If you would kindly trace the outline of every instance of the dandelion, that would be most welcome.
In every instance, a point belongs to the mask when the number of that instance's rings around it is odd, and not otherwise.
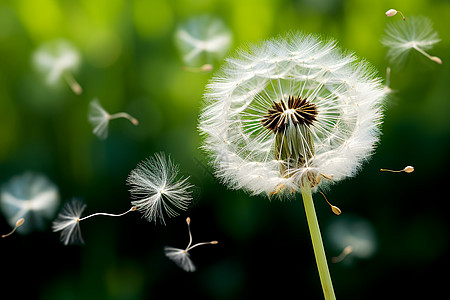
[[[57,218],[53,223],[52,227],[54,232],[61,231],[60,239],[64,245],[73,244],[83,244],[84,242],[82,237],[79,223],[82,221],[95,216],[101,216],[119,217],[136,210],[136,207],[132,207],[125,212],[120,214],[100,213],[95,213],[82,218],[81,216],[86,207],[82,200],[78,198],[73,198],[65,204],[62,209]]]
[[[8,237],[9,236],[15,232],[17,228],[21,226],[25,221],[25,219],[23,218],[21,218],[16,221],[18,222],[16,222],[14,227],[9,233],[2,235],[2,238]]]
[[[391,17],[397,14],[398,12],[402,17],[404,22],[406,20],[405,17],[402,12],[398,11],[394,9],[388,9],[390,10],[386,11],[385,15],[388,17]]]
[[[187,272],[195,272],[196,268],[192,261],[188,252],[189,251],[194,248],[201,245],[212,244],[218,244],[218,242],[216,241],[198,243],[191,246],[192,242],[192,236],[190,228],[190,218],[185,219],[188,226],[189,238],[189,243],[186,249],[180,249],[166,246],[164,249],[164,254],[178,266]]]
[[[12,177],[9,181],[2,186],[0,197],[0,207],[7,220],[11,227],[16,227],[18,221],[22,218],[28,220],[16,230],[21,234],[26,234],[34,230],[40,230],[44,229],[47,220],[51,219],[56,212],[59,201],[59,194],[57,186],[46,177],[41,174],[33,172],[26,172],[21,175]]]
[[[387,54],[391,62],[400,65],[406,58],[412,48],[429,59],[441,65],[442,61],[439,57],[433,56],[424,51],[431,49],[433,45],[440,41],[437,32],[433,30],[431,20],[421,16],[419,17],[411,17],[408,22],[404,22],[400,21],[388,24],[385,32],[386,34],[381,41],[383,45],[389,47]]]
[[[89,122],[94,126],[93,133],[103,140],[106,139],[108,135],[108,131],[109,121],[114,119],[123,118],[128,119],[132,124],[136,126],[139,124],[138,120],[131,116],[127,113],[121,112],[113,114],[109,114],[101,105],[96,97],[90,104],[88,115]]]
[[[190,66],[194,66],[205,65],[209,67],[214,59],[218,60],[223,58],[223,57],[229,48],[231,43],[231,33],[222,21],[216,18],[209,16],[200,16],[202,17],[193,18],[178,27],[175,36],[175,42],[182,56],[182,59],[184,63]],[[189,67],[187,70],[191,70]]]
[[[72,73],[77,67],[79,65],[80,59],[78,52],[68,41],[62,40],[56,40],[43,44],[34,52],[33,61],[38,70],[46,75],[46,80],[48,84],[54,84],[62,77],[70,87],[74,93],[78,95],[82,93],[82,88],[78,82],[75,79]]]
[[[386,172],[399,173],[401,172],[410,173],[414,172],[414,167],[412,166],[406,166],[404,169],[400,170],[396,170],[384,169],[380,169],[381,172]]]
[[[262,194],[269,195],[290,196],[301,190],[320,275],[326,299],[334,299],[334,294],[328,269],[311,193],[319,187],[353,176],[373,151],[378,138],[382,115],[381,105],[385,95],[383,88],[372,67],[366,62],[357,62],[356,56],[342,53],[333,41],[323,41],[315,36],[294,33],[287,36],[269,40],[257,46],[251,45],[248,51],[242,50],[233,58],[229,58],[223,68],[209,83],[205,94],[206,104],[201,113],[199,127],[204,139],[203,148],[211,154],[211,159],[218,178],[232,189],[243,189],[253,195]]]
[[[131,204],[137,207],[137,208],[149,222],[154,221],[158,218],[165,225],[164,215],[167,214],[170,218],[179,215],[178,210],[186,210],[192,199],[190,190],[193,186],[187,181],[189,177],[177,179],[179,167],[171,161],[170,156],[167,160],[164,153],[158,153],[139,163],[135,169],[131,171],[127,179],[127,183],[130,187],[130,191],[132,200]]]

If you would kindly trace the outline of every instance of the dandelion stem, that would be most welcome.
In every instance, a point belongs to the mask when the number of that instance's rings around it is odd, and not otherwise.
[[[108,116],[110,120],[120,118],[124,118],[129,120],[133,125],[137,125],[139,124],[138,120],[133,117],[127,113],[123,112],[122,112],[114,114]]]
[[[321,235],[319,226],[315,210],[311,190],[310,182],[306,179],[303,183],[301,187],[301,192],[303,199],[304,206],[311,237],[312,242],[317,265],[325,300],[333,299],[336,299],[328,267]]]
[[[78,219],[78,223],[79,222],[92,217],[102,215],[102,216],[119,217],[124,215],[132,211],[134,211],[136,210],[136,206],[134,206],[127,211],[123,213],[119,214],[101,213],[95,213],[91,215]]]

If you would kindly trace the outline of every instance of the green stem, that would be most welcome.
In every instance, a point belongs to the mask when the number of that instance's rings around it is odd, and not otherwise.
[[[310,184],[308,180],[306,180],[301,187],[301,192],[303,199],[305,210],[306,215],[311,237],[312,242],[317,265],[325,299],[336,299],[328,267],[318,221],[317,219],[313,201]]]

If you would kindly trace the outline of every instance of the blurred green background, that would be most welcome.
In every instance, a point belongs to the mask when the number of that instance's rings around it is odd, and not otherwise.
[[[63,201],[75,196],[83,197],[88,206],[84,213],[125,211],[131,205],[125,179],[139,161],[159,151],[169,154],[197,187],[193,206],[179,217],[168,220],[166,226],[147,222],[136,213],[120,218],[94,218],[81,224],[85,246],[64,246],[50,229],[0,240],[2,293],[30,299],[153,299],[165,297],[196,297],[200,299],[246,299],[262,294],[274,298],[323,299],[301,200],[271,202],[263,197],[250,197],[239,191],[229,191],[212,177],[205,155],[199,150],[200,140],[196,127],[205,85],[213,73],[186,72],[174,42],[174,33],[179,24],[194,17],[207,14],[221,18],[231,31],[234,38],[229,53],[244,43],[259,41],[292,30],[321,34],[338,39],[340,47],[350,50],[374,64],[384,78],[387,64],[386,50],[379,41],[388,22],[400,20],[400,15],[388,20],[383,14],[390,8],[401,10],[406,16],[421,15],[431,18],[442,40],[429,52],[442,58],[444,65],[438,65],[419,55],[413,55],[402,69],[393,69],[391,76],[392,95],[387,104],[382,138],[376,153],[357,177],[338,183],[327,194],[328,199],[344,211],[339,217],[332,214],[320,195],[315,195],[316,207],[328,257],[338,256],[341,251],[326,234],[337,219],[351,216],[367,220],[376,234],[376,251],[368,258],[349,257],[329,267],[338,299],[403,299],[426,295],[428,299],[441,297],[446,292],[449,244],[448,197],[445,192],[450,149],[450,43],[450,1],[444,1],[268,0],[204,0],[200,1],[126,0],[0,0],[0,184],[27,170],[40,171],[57,184]],[[41,44],[59,38],[69,40],[79,50],[82,61],[74,75],[84,88],[83,95],[77,96],[62,82],[52,88],[32,66],[32,54]],[[109,136],[104,142],[94,136],[87,118],[89,102],[96,96],[108,112],[127,111],[141,122],[136,128],[123,119],[111,122]],[[163,255],[164,245],[182,248],[188,243],[185,216],[191,216],[194,241],[218,240],[220,245],[199,247],[191,252],[198,269],[196,273],[185,273]],[[379,168],[401,169],[412,164],[417,170],[411,174],[380,173]],[[4,217],[0,215],[0,230],[2,234],[11,230]],[[222,61],[212,61],[216,70]]]

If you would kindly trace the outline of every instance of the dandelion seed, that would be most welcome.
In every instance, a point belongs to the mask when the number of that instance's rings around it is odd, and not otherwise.
[[[123,118],[128,119],[132,124],[136,126],[139,124],[138,120],[131,116],[127,113],[121,112],[113,114],[109,114],[101,105],[97,98],[91,101],[88,115],[88,119],[94,128],[93,133],[103,140],[107,138],[108,132],[109,121],[114,119]]]
[[[40,230],[44,229],[46,225],[46,221],[51,219],[56,212],[59,201],[59,194],[57,186],[46,177],[41,174],[33,172],[26,172],[21,175],[12,177],[9,181],[2,186],[0,197],[0,208],[11,227],[16,226],[16,222],[22,218],[28,221],[17,229],[18,233],[22,234],[26,234],[34,230]]]
[[[213,70],[213,66],[210,64],[204,64],[203,66],[199,67],[191,67],[187,66],[183,67],[183,70],[196,73],[203,72],[209,72]]]
[[[341,210],[338,207],[331,204],[323,193],[319,191],[321,193],[325,200],[331,208],[333,213],[337,215],[340,215],[341,214]]]
[[[177,180],[178,166],[173,163],[170,158],[166,159],[164,153],[158,153],[153,156],[139,163],[135,169],[131,171],[127,179],[127,183],[130,187],[130,191],[132,200],[131,202],[143,215],[149,222],[154,221],[159,218],[162,223],[165,224],[164,215],[167,214],[170,218],[179,215],[178,210],[186,210],[192,199],[190,189],[194,186],[188,183],[188,178],[181,178]]]
[[[392,92],[392,90],[390,86],[390,79],[391,69],[392,68],[388,67],[386,69],[386,79],[384,89],[384,91],[388,94]]]
[[[100,216],[119,217],[136,210],[136,207],[132,207],[125,212],[120,214],[102,213],[95,213],[82,218],[81,216],[86,206],[81,199],[77,198],[73,198],[65,204],[62,209],[57,218],[53,223],[52,227],[54,232],[61,231],[60,239],[64,245],[73,244],[84,244],[79,223],[82,221],[95,216]]]
[[[381,41],[383,45],[389,47],[387,54],[391,63],[398,65],[402,64],[406,58],[410,50],[413,49],[420,53],[429,59],[439,64],[442,64],[442,60],[438,57],[429,55],[425,50],[432,49],[433,45],[440,41],[437,32],[434,31],[432,27],[432,23],[430,19],[423,17],[411,17],[408,22],[402,22],[400,21],[388,24],[385,32],[386,34]]]
[[[73,198],[64,205],[56,220],[53,223],[52,227],[54,232],[61,231],[60,239],[64,245],[73,244],[83,244],[84,242],[82,237],[80,228],[79,223],[81,216],[86,206],[79,198]]]
[[[13,229],[9,233],[2,235],[2,238],[4,238],[8,236],[9,236],[14,233],[16,229],[22,225],[25,221],[25,219],[24,218],[20,218],[16,223]]]
[[[343,251],[337,256],[332,258],[331,260],[333,263],[337,263],[342,261],[344,259],[350,254],[353,252],[353,248],[352,246],[348,246],[343,249]]]
[[[188,226],[189,238],[189,243],[186,249],[180,249],[166,246],[164,249],[164,254],[178,266],[184,270],[188,272],[195,272],[196,268],[192,261],[188,252],[195,247],[202,245],[213,244],[218,244],[218,242],[216,241],[198,243],[191,246],[192,242],[192,236],[190,228],[190,218],[185,219]]]
[[[385,13],[387,17],[391,17],[397,14],[397,13],[401,14],[401,15],[403,19],[404,22],[406,20],[405,17],[402,12],[398,11],[394,9],[388,9],[390,10],[386,11],[386,13]]]
[[[343,55],[333,41],[324,42],[313,36],[294,34],[283,38],[269,40],[258,46],[249,46],[250,52],[240,51],[235,58],[229,58],[223,68],[209,83],[205,94],[206,104],[201,113],[199,128],[204,137],[204,149],[211,154],[217,177],[233,189],[244,189],[252,194],[283,195],[300,190],[303,181],[308,180],[313,188],[335,182],[355,174],[361,163],[371,154],[378,139],[382,114],[381,105],[385,95],[379,78],[375,78],[372,67],[364,62],[355,63],[356,57],[352,55]]]
[[[346,257],[350,256],[361,259],[365,259],[374,255],[377,249],[377,237],[376,232],[372,224],[366,219],[353,215],[349,215],[341,216],[343,217],[333,219],[328,225],[325,232],[325,235],[330,245],[331,246],[336,249],[343,250],[336,258],[338,261],[342,261]]]
[[[206,64],[210,64],[215,60],[221,60],[229,48],[231,43],[231,33],[229,30],[221,20],[208,16],[201,16],[203,17],[192,18],[177,28],[175,36],[175,42],[182,56],[183,62],[189,66],[197,66]]]
[[[42,45],[34,52],[33,59],[36,68],[47,76],[46,79],[48,84],[55,84],[61,77],[65,80],[74,93],[78,95],[82,93],[82,88],[78,82],[75,79],[72,73],[78,67],[80,60],[77,50],[67,41],[61,40],[55,40]]]
[[[396,170],[384,169],[380,169],[381,172],[385,172],[400,173],[400,172],[411,173],[414,171],[414,167],[412,166],[406,166],[404,169],[400,170]]]

